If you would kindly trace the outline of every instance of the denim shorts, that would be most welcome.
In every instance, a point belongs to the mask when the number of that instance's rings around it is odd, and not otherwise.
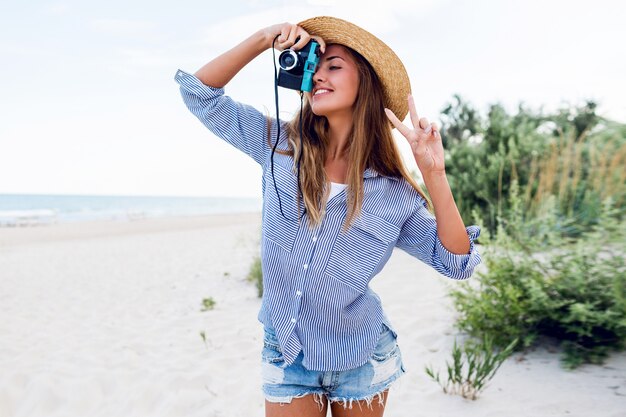
[[[262,355],[262,367],[263,391],[267,401],[275,403],[290,403],[292,399],[314,394],[317,402],[321,403],[322,397],[326,397],[330,402],[340,402],[346,407],[351,407],[353,401],[365,401],[369,407],[376,396],[382,404],[382,393],[388,389],[392,383],[405,373],[399,348],[394,334],[387,326],[383,325],[379,340],[372,356],[368,362],[359,367],[344,371],[314,371],[306,369],[302,364],[303,356],[302,351],[293,363],[286,367],[276,336],[273,329],[265,327],[264,344]]]

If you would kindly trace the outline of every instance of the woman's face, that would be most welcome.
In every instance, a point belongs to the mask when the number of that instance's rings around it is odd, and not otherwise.
[[[313,90],[308,95],[309,100],[313,113],[318,116],[329,116],[345,112],[352,112],[352,107],[357,97],[359,81],[357,67],[351,56],[343,46],[334,44],[327,46],[324,54],[320,56],[320,61],[317,69],[313,77]]]

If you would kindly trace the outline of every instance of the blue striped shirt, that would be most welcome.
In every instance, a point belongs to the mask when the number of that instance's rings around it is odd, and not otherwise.
[[[263,201],[261,254],[264,292],[258,320],[275,330],[286,364],[291,364],[302,350],[305,368],[320,371],[341,371],[361,366],[371,357],[381,331],[382,323],[393,329],[384,314],[379,297],[369,287],[370,280],[380,272],[397,246],[447,277],[461,280],[469,277],[481,259],[473,244],[480,232],[476,225],[467,228],[471,248],[469,254],[453,254],[444,247],[438,237],[435,218],[427,209],[425,201],[405,179],[382,176],[370,168],[363,173],[364,191],[361,215],[345,233],[341,230],[347,211],[345,189],[330,199],[321,225],[311,229],[306,215],[298,224],[297,181],[291,156],[274,153],[274,174],[285,218],[281,215],[270,166],[271,149],[267,140],[267,117],[251,106],[239,103],[224,95],[224,90],[207,86],[194,76],[179,70],[175,77],[187,108],[213,133],[252,157],[263,169],[262,185]],[[285,122],[280,121],[282,127],[278,148],[286,149]],[[276,120],[272,119],[270,132],[273,143],[276,134]]]

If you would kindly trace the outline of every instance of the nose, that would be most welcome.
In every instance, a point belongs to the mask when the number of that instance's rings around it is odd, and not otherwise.
[[[319,82],[323,81],[325,76],[322,69],[318,66],[318,67],[313,75],[313,81],[315,82]]]

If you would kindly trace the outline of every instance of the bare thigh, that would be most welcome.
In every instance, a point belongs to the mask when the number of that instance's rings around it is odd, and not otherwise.
[[[388,390],[382,393],[382,405],[379,401],[378,397],[374,398],[374,399],[369,407],[366,401],[360,401],[352,403],[352,408],[344,408],[342,403],[335,402],[331,403],[331,411],[333,417],[383,417],[388,394]]]
[[[292,417],[296,416],[301,417],[325,417],[327,413],[328,405],[326,398],[323,399],[323,406],[320,410],[320,405],[314,395],[309,395],[299,398],[294,398],[291,403],[273,403],[266,401],[265,404],[265,417]]]

